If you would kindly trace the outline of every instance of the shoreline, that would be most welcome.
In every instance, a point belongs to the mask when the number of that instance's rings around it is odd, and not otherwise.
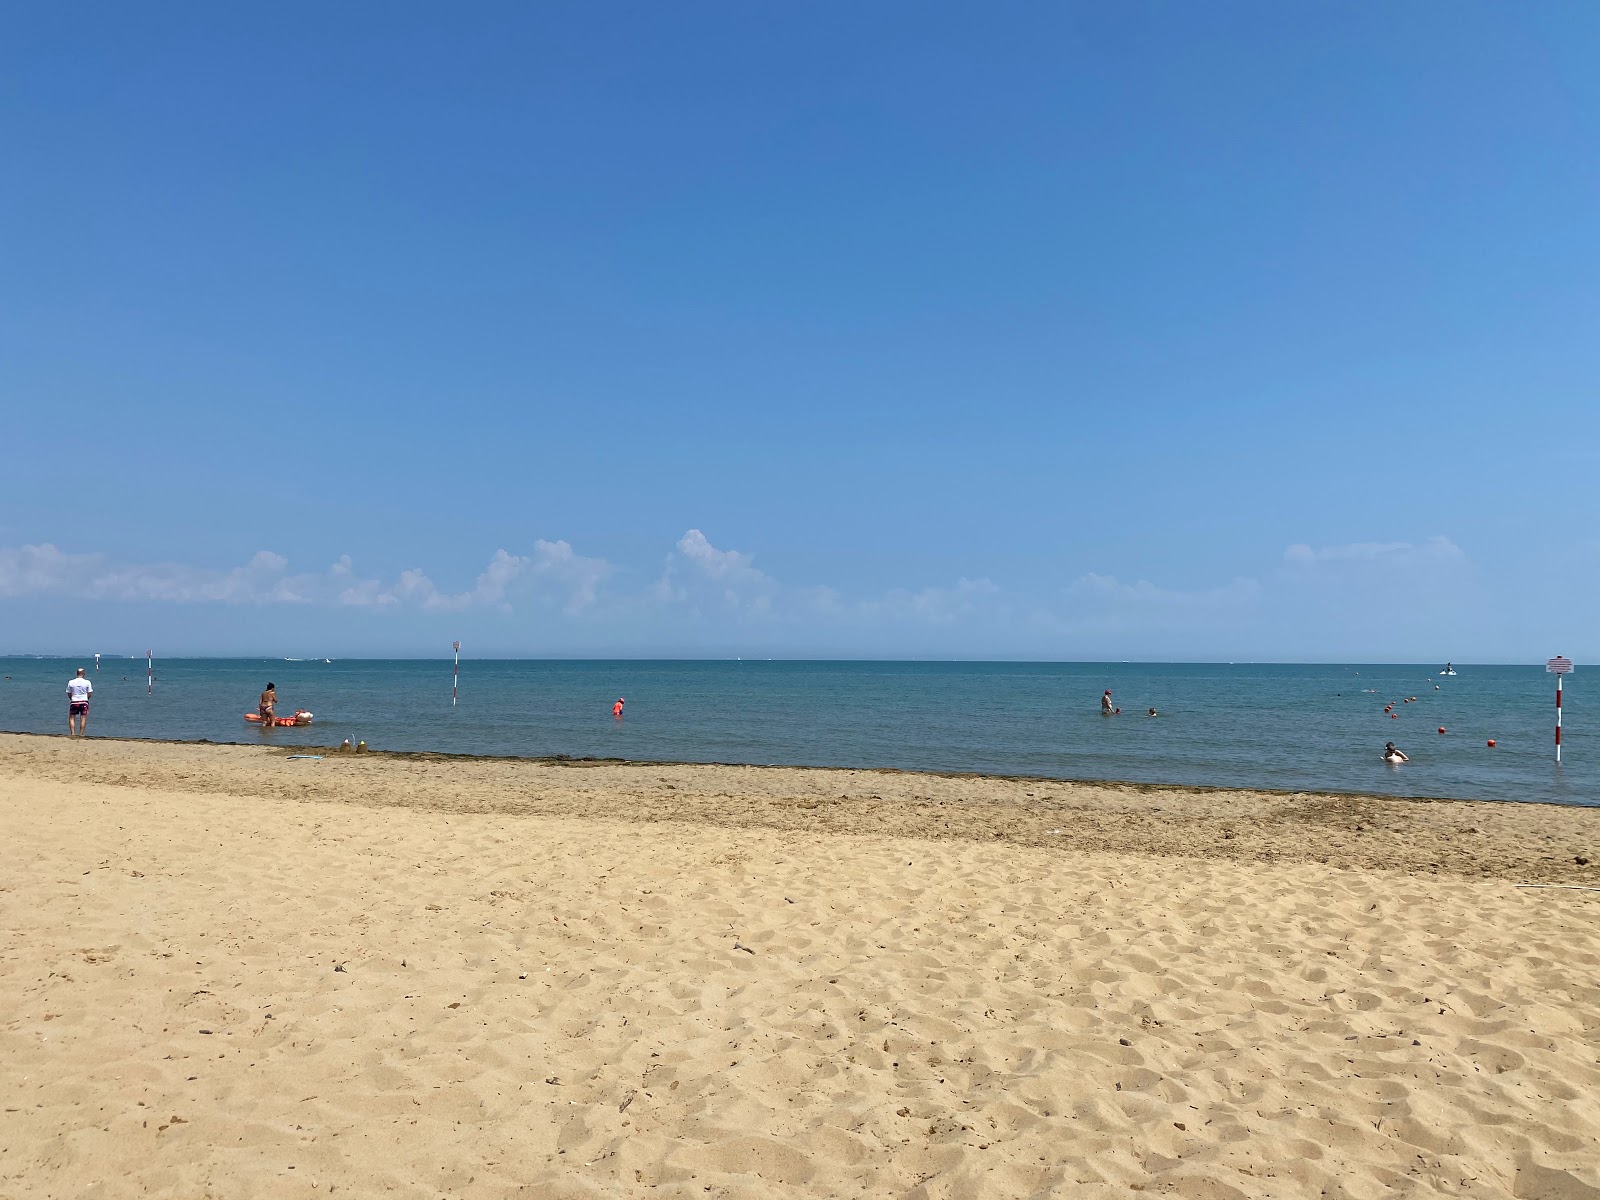
[[[614,820],[822,834],[888,835],[932,841],[979,842],[1079,853],[1111,852],[1161,858],[1302,863],[1534,883],[1600,885],[1600,808],[1546,803],[1416,798],[919,772],[890,768],[842,768],[460,755],[411,750],[340,754],[323,747],[105,738],[74,741],[56,735],[0,734],[0,778],[20,776],[69,782],[449,812]],[[319,760],[290,760],[290,754],[318,754]]]
[[[1327,789],[1295,789],[1172,782],[1154,782],[1087,777],[1069,777],[886,766],[767,763],[750,763],[727,760],[691,760],[601,757],[557,754],[542,756],[442,751],[369,748],[363,755],[405,760],[540,764],[550,766],[712,767],[761,771],[831,771],[1044,785],[1070,785],[1142,791],[1230,794],[1238,793],[1294,799],[1311,797],[1393,803],[1543,806],[1555,809],[1600,810],[1600,804],[1575,804],[1545,799],[1499,800],[1450,796],[1421,796]],[[90,735],[86,741],[140,745],[201,746],[268,750],[286,755],[300,753],[339,754],[338,745],[271,746],[262,742],[222,741],[205,738],[194,739]],[[70,740],[57,733],[0,729],[0,737]]]

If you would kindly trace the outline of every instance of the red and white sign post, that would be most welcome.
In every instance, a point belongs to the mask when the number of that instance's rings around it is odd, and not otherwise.
[[[153,695],[153,651],[147,648],[147,695]]]
[[[1562,684],[1564,675],[1573,671],[1574,665],[1570,659],[1559,655],[1547,660],[1547,672],[1557,675],[1556,700],[1555,746],[1556,763],[1560,764],[1562,755],[1561,744],[1562,712]]]
[[[453,642],[453,648],[455,657],[454,662],[454,668],[452,694],[452,705],[457,707],[458,699],[459,671],[459,658],[460,642],[458,640]]]

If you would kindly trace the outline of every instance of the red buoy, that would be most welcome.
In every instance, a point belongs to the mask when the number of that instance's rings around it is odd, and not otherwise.
[[[1446,727],[1438,727],[1438,733],[1442,735],[1446,733]]]
[[[1496,741],[1493,739],[1488,739],[1487,744],[1488,748],[1494,748],[1496,745]]]

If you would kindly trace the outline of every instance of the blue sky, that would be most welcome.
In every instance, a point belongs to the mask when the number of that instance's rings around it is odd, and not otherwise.
[[[458,637],[479,654],[761,654],[1067,658],[1517,660],[1600,654],[1600,221],[1600,7],[1591,4],[611,5],[38,6],[14,13],[1,51],[0,402],[7,413],[0,511],[0,651],[433,654]]]

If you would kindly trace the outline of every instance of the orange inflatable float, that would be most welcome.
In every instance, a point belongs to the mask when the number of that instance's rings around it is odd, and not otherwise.
[[[305,710],[297,710],[291,717],[278,717],[275,722],[275,726],[284,727],[304,726],[311,724],[313,717],[313,713]],[[259,724],[263,721],[259,713],[249,712],[243,714],[246,721]]]

